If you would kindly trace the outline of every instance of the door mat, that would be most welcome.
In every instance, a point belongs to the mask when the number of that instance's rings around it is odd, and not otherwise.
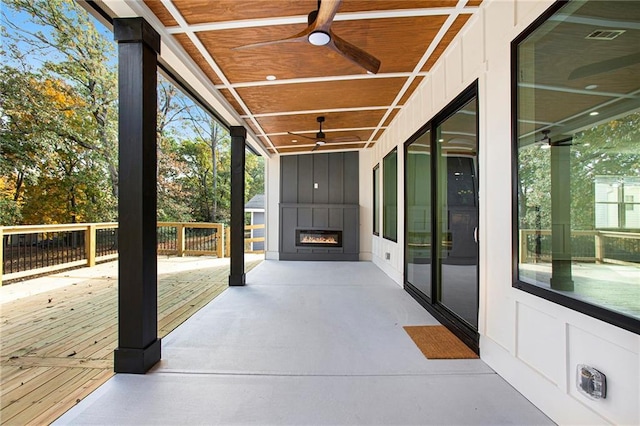
[[[444,326],[405,326],[403,327],[424,355],[429,359],[478,359],[478,355],[469,348]]]

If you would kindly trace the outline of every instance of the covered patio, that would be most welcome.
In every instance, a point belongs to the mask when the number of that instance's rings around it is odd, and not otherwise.
[[[60,418],[55,424],[445,424],[553,424],[550,420],[480,359],[450,360],[431,360],[426,358],[403,329],[407,325],[430,325],[439,323],[371,262],[280,262],[267,260],[249,272],[244,287],[231,287],[163,339],[163,360],[146,375],[117,375]]]
[[[119,54],[119,266],[118,344],[113,355],[115,376],[57,420],[56,424],[435,424],[639,424],[640,336],[637,291],[640,280],[640,159],[638,155],[640,2],[527,0],[263,1],[140,0],[78,2],[113,30]],[[157,73],[164,74],[229,130],[231,257],[227,290],[165,337],[158,330],[158,275],[156,245]],[[249,272],[244,257],[245,152],[252,151],[265,159],[265,262]],[[446,360],[425,357],[402,327],[442,323],[481,358]],[[610,265],[624,266],[620,279],[631,290],[621,297],[612,292]],[[576,262],[587,257],[607,283],[597,288]],[[611,303],[629,295],[629,309]]]

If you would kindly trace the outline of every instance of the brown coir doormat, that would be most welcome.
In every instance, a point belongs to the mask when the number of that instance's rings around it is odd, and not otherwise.
[[[405,330],[425,356],[429,359],[468,359],[479,358],[477,355],[444,326],[404,326]]]

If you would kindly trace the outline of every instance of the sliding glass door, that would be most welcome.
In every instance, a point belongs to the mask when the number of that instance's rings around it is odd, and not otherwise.
[[[437,301],[473,328],[477,330],[478,300],[478,244],[477,240],[478,226],[477,155],[476,122],[476,99],[474,98],[439,125],[436,130],[436,148],[438,183],[436,196],[438,209],[438,216],[436,237],[438,242],[436,257],[439,268],[437,294]]]
[[[478,184],[477,101],[476,88],[474,84],[405,144],[405,210],[406,214],[405,257],[405,288],[442,322],[459,335],[468,345],[477,350],[478,338]]]

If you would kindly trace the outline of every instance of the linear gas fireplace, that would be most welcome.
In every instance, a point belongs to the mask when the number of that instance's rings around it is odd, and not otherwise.
[[[305,247],[342,247],[342,231],[338,230],[310,230],[296,229],[296,246]]]

